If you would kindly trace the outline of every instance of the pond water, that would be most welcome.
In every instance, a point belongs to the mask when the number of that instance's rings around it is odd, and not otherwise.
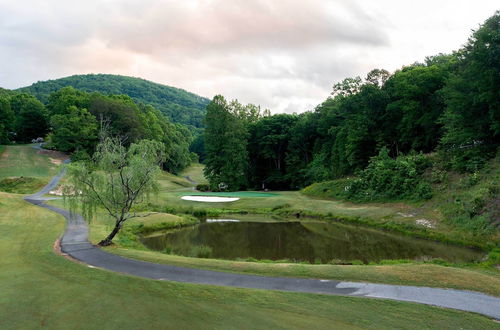
[[[233,219],[211,219],[198,225],[140,238],[143,244],[153,250],[164,251],[178,255],[227,259],[248,258],[278,260],[288,259],[294,261],[319,262],[323,263],[359,260],[365,263],[391,259],[412,259],[419,260],[433,258],[439,258],[454,262],[469,262],[479,260],[483,257],[483,253],[470,249],[403,236],[362,227],[322,221],[296,221],[274,222],[267,218],[265,222],[243,221]]]

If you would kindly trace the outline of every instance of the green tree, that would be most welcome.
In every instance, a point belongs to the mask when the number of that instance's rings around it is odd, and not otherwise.
[[[65,196],[69,197],[71,210],[81,209],[86,219],[91,219],[95,214],[98,207],[104,209],[115,221],[114,228],[108,236],[98,243],[102,246],[111,245],[113,239],[122,227],[124,222],[135,217],[144,216],[133,211],[134,206],[146,201],[149,193],[158,189],[156,178],[160,171],[160,165],[163,160],[164,146],[159,141],[143,140],[131,144],[128,149],[116,138],[104,138],[98,145],[92,160],[87,162],[81,161],[70,164],[68,168],[69,178],[69,184],[65,188]]]
[[[165,160],[162,165],[165,170],[175,173],[179,172],[191,163],[193,155],[189,150],[189,146],[192,139],[190,131],[183,125],[171,123],[161,112],[149,105],[137,104],[129,97],[125,95],[113,95],[107,96],[97,93],[89,94],[70,87],[65,87],[51,94],[48,98],[48,108],[52,116],[51,121],[54,131],[51,137],[55,148],[64,151],[84,150],[91,153],[97,142],[95,131],[95,120],[108,127],[111,134],[122,137],[127,145],[142,139],[148,139],[162,142],[165,146]]]
[[[90,103],[90,99],[89,94],[78,90],[70,86],[61,88],[61,89],[50,94],[48,98],[47,109],[50,115],[50,116],[57,115],[63,115],[69,112],[70,107],[75,107],[81,109],[88,109]]]
[[[248,131],[244,121],[239,114],[239,103],[235,102],[228,104],[223,96],[217,94],[207,107],[207,113],[205,121],[206,128],[205,133],[206,165],[204,172],[213,189],[217,189],[219,184],[224,183],[231,190],[237,190],[246,187],[247,183],[248,152],[247,151]]]
[[[205,108],[210,100],[206,98],[188,92],[184,90],[159,84],[139,78],[106,74],[87,74],[85,75],[76,75],[59,79],[38,82],[28,87],[21,88],[20,91],[29,93],[35,95],[42,103],[51,103],[50,98],[50,94],[58,91],[66,87],[72,87],[85,93],[92,93],[96,92],[106,95],[120,95],[124,94],[130,97],[137,103],[141,103],[150,105],[157,109],[171,121],[175,123],[183,124],[191,128],[203,126],[203,119],[205,112]],[[88,104],[71,104],[81,108],[89,108]],[[72,97],[78,96],[73,93]]]
[[[253,185],[259,188],[263,186],[274,189],[287,189],[291,185],[288,179],[286,165],[286,158],[290,136],[290,131],[297,121],[298,116],[286,114],[279,114],[277,115],[262,118],[252,125],[250,131],[250,142],[248,146],[249,152],[251,178]]]
[[[10,105],[10,100],[6,97],[0,97],[0,144],[6,144],[10,142],[11,132],[15,131],[14,128],[15,117]]]
[[[444,89],[444,94],[446,102],[446,110],[442,117],[441,122],[444,126],[444,134],[441,140],[441,146],[449,157],[451,165],[458,170],[475,170],[488,158],[493,156],[500,142],[500,35],[500,12],[497,12],[487,20],[469,39],[465,47],[458,52],[458,68],[450,77]]]
[[[44,137],[48,131],[48,121],[47,123],[48,116],[44,105],[33,96],[24,93],[16,95],[11,98],[11,107],[16,117],[15,123],[16,137],[16,141],[23,142],[30,142],[33,138]]]
[[[365,79],[366,82],[371,84],[380,88],[385,85],[386,81],[390,78],[390,74],[387,70],[381,69],[373,69],[368,73],[366,78]]]
[[[200,133],[202,134],[199,134],[195,137],[190,145],[189,150],[197,155],[198,155],[198,159],[200,163],[204,163],[205,161],[206,156],[205,149],[205,140],[204,133]]]
[[[308,164],[313,160],[313,152],[314,146],[317,136],[317,121],[318,115],[315,113],[308,112],[299,115],[297,120],[294,125],[290,128],[289,135],[288,148],[286,156],[287,179],[290,183],[290,188],[299,188],[310,184],[314,181],[308,173],[307,168]]]
[[[106,96],[96,93],[91,95],[89,110],[99,121],[105,121],[109,126],[109,133],[114,136],[118,136],[129,144],[142,138],[146,135],[145,128],[139,116],[140,112],[137,106],[130,97],[123,95],[118,95]]]
[[[85,109],[80,109],[75,106],[69,106],[69,108],[65,110],[64,114],[56,114],[51,117],[51,124],[53,131],[51,135],[51,141],[53,146],[58,150],[65,152],[84,151],[89,154],[91,154],[97,141],[97,134],[98,124],[96,118]]]
[[[449,64],[444,63],[428,65],[418,64],[406,67],[392,75],[387,81],[384,88],[390,99],[383,122],[385,144],[392,147],[393,154],[413,150],[429,152],[435,149],[441,135],[441,125],[438,120],[445,108],[444,101],[440,92],[449,74]]]

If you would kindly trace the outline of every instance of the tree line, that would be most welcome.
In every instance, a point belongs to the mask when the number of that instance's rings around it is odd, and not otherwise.
[[[78,90],[72,87],[64,87],[48,96],[47,103],[43,104],[35,97],[29,94],[4,90],[0,91],[0,144],[17,143],[28,143],[39,137],[46,137],[46,147],[73,154],[73,159],[88,159],[94,153],[98,140],[98,134],[101,127],[105,126],[108,134],[122,139],[125,145],[129,145],[140,140],[145,139],[162,142],[165,148],[164,152],[166,156],[162,166],[165,170],[176,173],[183,169],[196,159],[196,155],[188,150],[193,137],[191,132],[185,125],[171,123],[161,112],[149,105],[135,103],[128,95],[104,95],[100,93],[89,93]]]
[[[500,141],[500,16],[497,12],[470,36],[464,47],[452,53],[427,57],[424,62],[411,64],[391,74],[385,70],[374,69],[363,80],[359,77],[348,78],[334,85],[331,96],[311,111],[300,114],[282,114],[272,115],[249,111],[258,108],[252,105],[244,106],[235,101],[229,102],[219,95],[207,106],[206,129],[204,134],[206,174],[214,190],[222,183],[230,189],[296,189],[313,183],[361,173],[382,151],[381,159],[413,153],[439,152],[444,167],[459,171],[475,171],[497,152]]]

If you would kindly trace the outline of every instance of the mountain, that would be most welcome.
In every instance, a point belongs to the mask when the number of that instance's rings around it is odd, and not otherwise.
[[[152,82],[144,79],[125,76],[106,74],[88,74],[84,75],[75,75],[68,77],[53,80],[41,81],[35,83],[30,86],[17,89],[17,91],[30,93],[35,96],[44,103],[46,103],[49,95],[63,87],[72,86],[77,89],[88,92],[99,92],[105,94],[126,94],[138,102],[151,105],[162,112],[174,122],[197,127],[203,127],[203,119],[205,115],[205,108],[210,100],[184,90]]]

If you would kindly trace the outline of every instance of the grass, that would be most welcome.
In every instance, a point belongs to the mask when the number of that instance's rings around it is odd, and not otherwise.
[[[0,271],[0,328],[82,328],[95,329],[104,327],[129,329],[148,328],[330,328],[442,328],[485,329],[497,326],[494,322],[480,315],[409,303],[351,297],[324,296],[320,295],[218,287],[143,279],[91,268],[67,260],[52,251],[53,242],[64,231],[64,221],[62,217],[51,212],[28,204],[17,195],[0,193],[0,252],[2,256]]]
[[[46,185],[47,181],[39,178],[23,177],[14,177],[12,178],[6,178],[0,179],[0,191],[8,192],[12,193],[25,194],[36,192],[42,188]]]
[[[406,210],[408,206],[401,203],[388,205],[366,204],[362,205],[346,202],[319,199],[302,194],[296,191],[251,192],[246,191],[238,192],[222,192],[209,193],[193,191],[194,185],[182,177],[165,174],[160,178],[161,190],[157,197],[150,202],[160,209],[165,206],[182,209],[203,210],[213,209],[224,212],[235,212],[244,211],[250,213],[266,213],[279,209],[294,209],[342,216],[363,217],[372,217],[378,219],[394,218],[403,221],[408,221],[403,217],[398,217],[397,212]],[[209,195],[242,197],[238,201],[227,203],[204,203],[181,200],[179,196],[188,195]],[[193,178],[203,177],[203,165],[196,164],[190,167],[180,175],[188,174]]]
[[[32,145],[10,145],[8,146],[3,146],[3,151],[0,155],[0,178],[15,177],[30,177],[46,179],[47,180],[58,172],[60,160],[63,159],[62,154],[50,151],[42,151],[32,148]]]
[[[295,215],[334,219],[343,219],[343,221],[361,224],[368,226],[401,233],[407,235],[435,240],[439,240],[466,246],[473,246],[488,250],[495,242],[495,238],[490,236],[486,237],[474,235],[474,233],[458,228],[444,221],[441,214],[437,211],[427,210],[425,216],[417,211],[419,206],[405,203],[376,203],[358,204],[336,200],[324,199],[308,196],[296,191],[284,191],[272,192],[276,195],[267,198],[243,197],[235,202],[223,203],[209,203],[181,200],[180,195],[190,195],[192,190],[185,189],[176,191],[162,190],[157,197],[151,200],[150,204],[151,210],[165,212],[215,215],[229,213],[249,213],[258,214]],[[434,227],[430,229],[415,222],[420,219],[433,223]],[[434,217],[430,217],[427,211],[437,213]]]
[[[226,203],[206,203],[181,200],[180,195],[190,195],[189,190],[180,191],[160,191],[158,196],[150,202],[160,207],[164,206],[174,206],[182,208],[190,208],[197,210],[217,209],[232,212],[237,212],[244,210],[249,213],[267,213],[275,209],[290,208],[312,212],[320,212],[326,214],[330,213],[334,215],[351,216],[370,216],[380,218],[396,213],[396,210],[389,207],[382,207],[371,205],[358,205],[336,201],[321,200],[309,197],[293,191],[285,191],[273,192],[274,196],[268,196],[267,198],[253,197],[246,197],[234,202]],[[246,192],[238,192],[243,196]],[[200,193],[201,196],[207,193]],[[219,195],[218,192],[213,194]]]
[[[209,193],[193,193],[192,185],[176,190],[163,189],[156,199],[151,202],[154,210],[161,211],[188,213],[202,212],[211,215],[227,213],[250,213],[297,214],[330,218],[342,218],[349,222],[354,222],[427,239],[440,240],[466,246],[475,246],[489,251],[500,244],[500,231],[490,227],[484,230],[484,211],[490,210],[494,217],[500,214],[498,198],[488,199],[487,195],[493,196],[498,193],[500,178],[500,158],[493,160],[479,173],[477,182],[471,185],[471,179],[466,175],[457,175],[434,187],[436,192],[431,200],[417,202],[405,201],[397,201],[381,203],[355,203],[339,199],[343,194],[335,192],[345,187],[345,180],[315,184],[304,191],[308,194],[295,191],[276,191],[264,198],[257,198],[261,192],[245,192],[225,193],[229,196],[241,197],[238,201],[227,203],[208,203],[180,200],[181,195],[208,195]],[[465,215],[478,208],[478,205],[483,207],[472,220],[465,219]],[[418,223],[417,220],[432,224],[433,228],[428,228]],[[218,196],[224,196],[224,193],[210,193]]]
[[[413,201],[397,202],[389,200],[385,203],[373,204],[385,206],[400,210],[391,218],[398,222],[409,224],[414,223],[418,219],[426,220],[435,226],[432,230],[456,241],[468,241],[474,243],[482,243],[489,242],[489,249],[500,244],[500,203],[499,195],[500,189],[500,153],[496,158],[492,159],[480,170],[472,174],[462,174],[441,170],[437,167],[431,168],[425,176],[433,185],[434,194],[430,200],[417,202]],[[337,180],[315,183],[302,190],[303,193],[314,198],[338,201],[347,199],[343,188],[349,185],[349,177]],[[363,206],[367,204],[355,204]]]
[[[126,223],[122,231],[115,240],[115,245],[105,248],[109,252],[135,259],[180,266],[232,272],[262,275],[313,278],[368,282],[392,284],[451,288],[478,291],[493,295],[500,296],[500,271],[494,268],[487,269],[479,267],[452,267],[429,263],[415,262],[407,263],[375,265],[317,265],[290,263],[270,263],[193,258],[166,254],[149,250],[140,244],[135,236],[136,229],[139,225],[143,233],[148,233],[155,230],[161,230],[193,224],[192,218],[183,218],[169,214],[159,213],[149,217],[133,219]],[[113,228],[113,221],[108,217],[101,215],[94,218],[90,224],[90,238],[93,243],[97,243],[107,235]],[[255,221],[255,215],[238,215],[237,218],[246,221]],[[51,201],[50,204],[62,206],[62,201]]]
[[[279,196],[279,194],[275,193],[258,192],[254,191],[240,191],[236,192],[207,192],[179,193],[179,195],[183,196],[187,195],[202,196],[210,196],[231,197],[251,197],[262,198]]]
[[[287,329],[302,328],[337,328],[348,329],[371,328],[434,328],[491,329],[500,325],[485,317],[475,314],[410,303],[359,298],[218,287],[142,279],[92,268],[67,260],[53,252],[52,245],[65,229],[63,217],[44,209],[29,204],[22,200],[22,196],[0,192],[0,291],[0,328],[86,328],[90,329],[115,328],[131,329],[144,328],[279,328]],[[157,214],[151,217],[134,220],[129,225],[172,223],[181,222],[179,217],[166,214]],[[266,273],[277,273],[273,268],[290,268],[279,264],[238,263],[237,267],[254,266],[262,267]],[[92,235],[99,235],[107,230],[107,222],[99,218],[92,226]],[[216,260],[185,258],[184,263],[195,262],[221,262]],[[478,277],[470,277],[468,272],[463,280],[477,282]],[[367,268],[361,270],[345,267],[358,275],[365,272]],[[151,254],[147,251],[123,249],[128,252]],[[312,267],[319,272],[323,267],[303,265],[291,265]],[[409,269],[407,273],[419,273],[419,268]],[[398,277],[403,275],[384,275],[378,277]],[[451,276],[445,273],[440,276],[445,280]],[[500,287],[494,282],[490,282],[490,287]],[[20,167],[18,175],[26,175]],[[491,278],[483,278],[484,283]],[[219,264],[220,269],[226,267]]]
[[[500,279],[499,272],[495,270],[447,267],[434,264],[416,263],[406,263],[391,265],[318,265],[287,263],[270,263],[208,259],[202,259],[171,255],[145,250],[131,249],[118,246],[114,246],[106,249],[110,252],[131,258],[179,266],[260,275],[312,278],[393,284],[451,288],[477,291],[500,297]]]
[[[196,182],[198,184],[207,184],[208,182],[204,176],[203,174],[204,164],[194,163],[192,165],[182,171],[179,175],[179,176],[184,177],[188,177],[192,180]]]

